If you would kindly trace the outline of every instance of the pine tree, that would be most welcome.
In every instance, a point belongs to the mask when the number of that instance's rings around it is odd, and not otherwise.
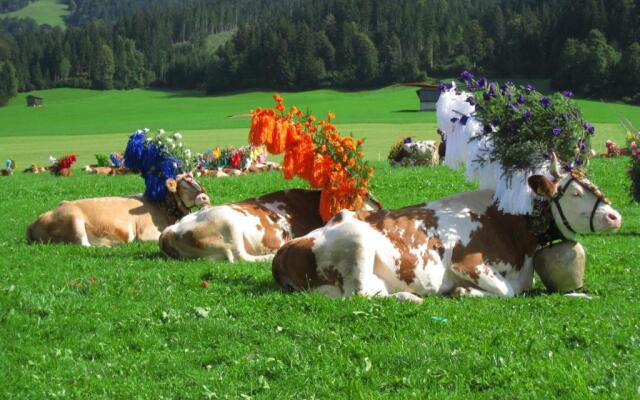
[[[12,63],[8,62],[4,62],[0,68],[0,106],[3,106],[7,104],[9,99],[13,97],[17,94],[18,85],[18,81],[16,75],[16,71]]]

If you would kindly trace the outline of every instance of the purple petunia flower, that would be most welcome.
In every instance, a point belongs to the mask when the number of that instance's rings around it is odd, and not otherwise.
[[[485,87],[487,82],[485,78],[483,77],[479,77],[477,81],[477,86],[481,88],[483,88]]]
[[[569,90],[563,91],[562,95],[569,98],[573,97],[573,92]]]
[[[467,121],[468,121],[469,117],[465,115],[460,118],[460,124],[462,125],[466,125]]]
[[[453,84],[451,83],[440,83],[439,86],[440,91],[443,92],[451,90],[453,88]]]
[[[506,85],[501,85],[500,87],[500,91],[503,95],[509,92],[509,87]]]
[[[525,122],[530,122],[532,118],[532,113],[528,111],[524,113],[522,117]]]
[[[544,109],[548,109],[550,107],[551,103],[550,99],[549,98],[545,96],[546,97],[542,97],[541,102],[542,105]]]
[[[512,111],[514,112],[518,112],[519,110],[519,108],[517,104],[513,103],[509,103],[507,106],[507,109]]]
[[[566,172],[569,172],[574,169],[574,163],[572,162],[570,162],[566,164],[565,163],[564,167],[563,167]]]
[[[582,166],[584,163],[585,162],[581,159],[576,159],[575,164],[578,166]]]
[[[520,95],[517,100],[519,104],[525,104],[527,99],[526,98],[524,95]]]
[[[518,130],[519,126],[517,124],[513,123],[509,123],[508,128],[508,130],[512,133],[516,133]]]
[[[467,70],[463,71],[460,77],[463,81],[467,82],[473,79],[473,75],[468,71]]]
[[[535,87],[533,85],[529,84],[527,84],[525,88],[526,90],[529,94],[535,90]]]
[[[554,136],[558,136],[562,133],[562,129],[560,128],[554,128],[552,132]]]
[[[583,127],[588,133],[592,135],[595,134],[595,127],[590,124],[589,122],[585,122],[583,125]]]
[[[483,92],[483,98],[486,102],[490,101],[491,97],[491,95],[487,92],[485,92],[487,91]]]

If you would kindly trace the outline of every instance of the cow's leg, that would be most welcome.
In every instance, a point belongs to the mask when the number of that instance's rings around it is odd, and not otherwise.
[[[485,295],[492,295],[508,297],[512,297],[515,293],[511,284],[500,274],[493,271],[494,270],[482,262],[482,255],[476,253],[464,257],[462,261],[455,263],[451,266],[451,271],[457,276],[472,284],[481,291],[487,292]],[[473,293],[476,295],[483,295],[480,293]]]
[[[390,295],[390,297],[392,297],[398,300],[399,301],[405,301],[412,302],[417,304],[421,304],[425,301],[420,297],[412,293],[408,292],[398,292]]]
[[[86,228],[86,225],[84,220],[80,218],[74,218],[73,223],[74,236],[79,243],[80,244],[85,247],[91,247],[91,243],[90,243]]]

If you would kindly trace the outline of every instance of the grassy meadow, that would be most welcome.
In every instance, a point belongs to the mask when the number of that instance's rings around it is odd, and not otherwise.
[[[640,283],[637,250],[640,246],[640,207],[629,202],[626,191],[625,160],[595,160],[593,176],[626,219],[622,231],[616,235],[582,237],[587,256],[586,287],[593,297],[592,301],[545,294],[539,282],[534,293],[511,299],[487,298],[477,299],[429,298],[420,306],[388,299],[328,299],[316,294],[279,292],[272,282],[270,263],[236,263],[168,260],[162,257],[156,244],[135,243],[117,248],[85,248],[68,245],[26,245],[24,238],[27,224],[63,199],[124,194],[142,191],[142,180],[134,176],[115,177],[89,176],[79,172],[69,178],[22,174],[2,179],[0,216],[6,229],[0,230],[1,261],[0,296],[0,370],[2,377],[1,398],[116,398],[253,399],[492,398],[637,398],[640,387],[637,370],[640,363]],[[443,168],[394,169],[376,161],[377,172],[371,188],[387,207],[395,208],[471,189],[460,173]],[[202,179],[215,203],[237,200],[283,188],[305,186],[299,181],[285,182],[277,172],[225,179]],[[208,289],[200,286],[203,279],[210,281]]]
[[[65,26],[64,17],[69,14],[68,6],[57,0],[39,0],[30,3],[22,9],[7,13],[1,13],[0,18],[8,17],[9,18],[33,18],[37,23],[42,25],[47,24],[53,26]]]
[[[252,108],[273,106],[272,92],[250,92],[216,96],[205,96],[197,92],[179,92],[151,90],[97,91],[74,89],[55,89],[33,93],[45,98],[45,107],[27,108],[24,93],[11,100],[8,106],[0,109],[0,160],[13,158],[21,168],[33,163],[46,164],[49,155],[57,156],[74,151],[79,157],[79,165],[94,162],[94,154],[122,151],[131,132],[142,127],[185,132],[185,142],[193,151],[200,152],[212,147],[245,144],[249,125],[249,112]],[[394,86],[375,90],[349,92],[330,90],[320,90],[283,94],[286,102],[306,109],[318,116],[324,116],[329,111],[337,113],[336,123],[342,132],[367,139],[366,156],[371,160],[385,159],[388,150],[400,137],[411,135],[418,139],[437,139],[435,112],[418,112],[418,101],[413,88]],[[625,131],[620,122],[623,118],[640,127],[640,107],[594,101],[578,101],[586,116],[599,129],[594,141],[594,147],[602,151],[604,141],[610,138],[619,143],[623,141]]]
[[[626,159],[594,159],[592,176],[625,218],[618,235],[586,236],[580,239],[588,254],[585,288],[593,297],[592,301],[546,294],[538,281],[534,292],[511,299],[462,299],[433,297],[418,305],[386,299],[328,299],[316,294],[279,292],[273,283],[270,263],[237,263],[166,260],[154,243],[135,243],[115,248],[86,248],[68,245],[26,245],[26,225],[64,199],[131,194],[143,191],[143,180],[135,176],[112,177],[87,175],[77,169],[71,178],[17,173],[0,179],[0,219],[4,221],[0,234],[0,350],[1,398],[125,398],[244,399],[499,398],[583,398],[632,399],[640,394],[640,288],[638,250],[640,246],[640,207],[627,197]],[[35,92],[45,98],[44,108],[27,109],[23,93],[0,110],[0,160],[14,157],[20,169],[33,162],[46,165],[48,154],[78,153],[80,165],[94,161],[93,153],[122,150],[131,131],[141,127],[185,132],[185,141],[195,152],[218,145],[246,144],[250,108],[272,105],[271,92],[256,92],[207,97],[196,93],[143,90],[98,92],[73,89]],[[392,87],[362,92],[315,91],[283,94],[287,103],[309,108],[316,116],[335,111],[340,131],[367,138],[366,154],[377,169],[370,187],[388,209],[439,198],[473,188],[460,173],[443,167],[392,169],[383,161],[391,144],[403,135],[436,139],[435,114],[416,112],[417,98],[412,88]],[[289,187],[306,187],[300,180],[284,181],[278,172],[235,178],[202,178],[213,203],[235,201]],[[585,114],[598,128],[594,146],[601,151],[607,137],[622,143],[624,131],[618,120],[625,118],[640,127],[640,107],[579,100]]]

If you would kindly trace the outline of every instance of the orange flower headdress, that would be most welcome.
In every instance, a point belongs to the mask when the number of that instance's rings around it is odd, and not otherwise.
[[[253,110],[249,139],[250,144],[256,146],[265,145],[269,153],[276,154],[284,153],[283,169],[285,180],[298,176],[308,181],[312,187],[322,189],[319,213],[325,222],[342,209],[358,210],[364,205],[364,198],[369,194],[368,187],[369,181],[373,174],[373,170],[364,160],[361,148],[363,143],[362,139],[354,140],[353,136],[343,137],[331,121],[336,115],[329,113],[326,121],[318,121],[316,117],[310,114],[305,114],[293,105],[287,113],[282,96],[274,94],[275,108]]]

